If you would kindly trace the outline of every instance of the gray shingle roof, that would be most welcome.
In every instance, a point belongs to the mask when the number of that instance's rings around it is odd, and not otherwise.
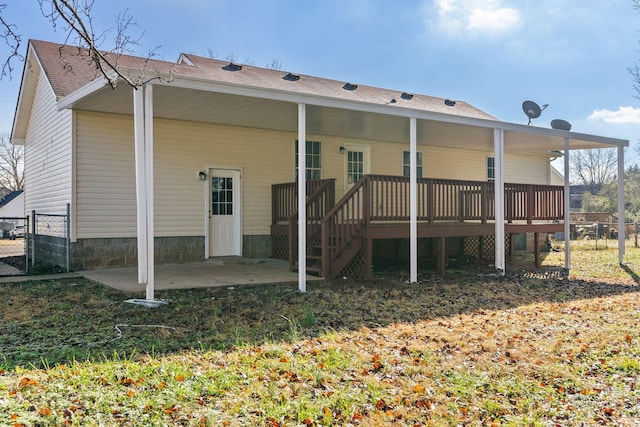
[[[374,104],[383,104],[392,103],[397,106],[424,111],[437,112],[477,118],[496,120],[492,116],[465,102],[456,100],[455,106],[446,106],[443,98],[414,94],[402,97],[403,91],[379,88],[354,82],[339,81],[304,75],[297,75],[299,79],[292,81],[284,78],[289,72],[244,65],[239,71],[228,71],[229,62],[212,59],[190,54],[182,54],[176,63],[132,56],[107,54],[120,67],[139,71],[150,77],[158,73],[170,73],[176,78],[184,77],[208,81],[327,97]],[[57,98],[61,99],[86,85],[100,76],[90,58],[85,51],[73,46],[35,40],[30,40],[32,45]],[[344,87],[347,82],[358,86],[355,90],[346,90]]]

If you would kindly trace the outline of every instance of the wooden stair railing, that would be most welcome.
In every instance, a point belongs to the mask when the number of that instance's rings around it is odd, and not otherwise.
[[[371,175],[364,175],[322,219],[321,236],[321,276],[328,280],[335,279],[346,265],[352,260],[362,247],[363,241],[360,237],[363,229],[369,221],[371,204],[370,183]]]
[[[306,210],[307,224],[306,228],[307,236],[306,250],[307,266],[307,272],[321,273],[320,265],[321,259],[321,252],[318,251],[321,233],[321,220],[326,214],[335,204],[335,179],[325,179],[327,180],[318,181],[311,194],[307,196],[306,205]],[[289,268],[291,272],[297,270],[298,253],[298,211],[297,209],[288,217],[289,251]]]

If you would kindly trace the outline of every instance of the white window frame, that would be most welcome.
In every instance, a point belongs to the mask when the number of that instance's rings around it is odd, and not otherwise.
[[[317,151],[306,146],[306,162],[305,171],[307,180],[318,180],[322,179],[322,145],[321,141],[314,141],[308,140],[305,142],[313,147],[317,143]],[[294,146],[295,168],[295,181],[299,180],[298,179],[298,140],[296,140]],[[313,164],[309,167],[310,159],[312,164],[314,159],[317,159],[317,166]]]
[[[410,173],[410,151],[403,150],[402,158],[403,166],[403,177],[409,177]],[[416,174],[417,178],[423,178],[423,152],[417,150],[416,155]]]

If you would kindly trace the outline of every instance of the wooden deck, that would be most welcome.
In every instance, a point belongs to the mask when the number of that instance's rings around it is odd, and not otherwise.
[[[335,179],[307,182],[307,270],[328,279],[344,276],[370,277],[372,273],[373,240],[409,238],[409,178],[396,176],[366,175],[336,203],[335,198]],[[445,246],[447,237],[474,237],[495,236],[494,187],[493,182],[483,182],[420,178],[417,183],[418,238],[437,238],[438,269],[443,272],[446,265]],[[521,233],[550,233],[563,230],[564,208],[564,187],[558,186],[515,184],[505,184],[505,233],[509,235]],[[297,268],[297,183],[275,184],[272,188],[272,237],[274,258],[288,259],[291,270]]]

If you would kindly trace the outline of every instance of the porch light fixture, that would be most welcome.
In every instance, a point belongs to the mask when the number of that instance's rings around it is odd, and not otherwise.
[[[401,95],[401,98],[405,100],[412,100],[414,96],[415,95],[405,92],[404,91]]]
[[[358,85],[349,83],[345,83],[343,86],[343,89],[349,91],[353,91],[357,89]]]
[[[457,102],[449,99],[445,99],[444,102],[445,105],[449,107],[451,107],[455,106],[456,103]]]
[[[346,150],[344,146],[340,146],[339,149],[340,154],[345,154]]]
[[[229,64],[221,68],[226,71],[233,71],[233,72],[242,70],[242,65],[235,64],[232,62],[229,63]]]
[[[199,180],[203,181],[207,179],[207,176],[205,172],[204,171],[200,171],[198,174]]]

